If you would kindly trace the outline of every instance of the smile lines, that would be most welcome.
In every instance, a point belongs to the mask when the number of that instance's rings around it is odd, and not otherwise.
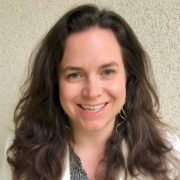
[[[88,105],[79,105],[83,110],[93,112],[97,112],[103,108],[107,103],[102,103],[104,104],[99,104],[94,106]]]

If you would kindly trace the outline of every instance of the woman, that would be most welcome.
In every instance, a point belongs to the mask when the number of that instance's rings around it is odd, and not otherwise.
[[[26,84],[26,89],[24,94],[16,108],[14,120],[15,122],[15,137],[11,146],[8,151],[8,162],[12,168],[13,180],[25,179],[30,180],[57,180],[61,179],[66,180],[85,180],[106,179],[104,180],[141,179],[154,179],[159,180],[174,179],[178,179],[179,151],[180,140],[174,135],[168,129],[160,120],[158,116],[159,103],[158,98],[152,84],[152,74],[150,74],[150,63],[147,56],[132,30],[122,17],[113,12],[105,10],[99,10],[97,7],[89,5],[83,5],[68,12],[60,19],[48,33],[41,43],[37,52],[30,76]]]

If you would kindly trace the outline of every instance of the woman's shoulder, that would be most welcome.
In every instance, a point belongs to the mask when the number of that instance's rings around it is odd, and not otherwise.
[[[12,133],[13,134],[9,134],[9,135],[6,139],[3,151],[2,160],[1,159],[0,174],[1,180],[12,180],[12,174],[10,166],[7,161],[7,152],[8,148],[12,145],[14,138],[14,134]]]
[[[177,129],[170,128],[166,128],[163,133],[164,135],[165,140],[168,142],[171,149],[167,154],[167,162],[169,169],[169,175],[170,179],[177,179],[177,177],[180,177],[180,140],[179,133]]]
[[[180,153],[180,134],[179,130],[178,130],[174,128],[171,128],[167,127],[169,128],[164,128],[162,129],[163,137],[170,145],[172,149],[172,150],[176,151]]]
[[[3,150],[3,155],[2,160],[0,166],[0,180],[12,180],[12,171],[10,166],[7,161],[7,151],[9,148],[13,143],[15,136],[13,133],[10,133],[6,139]],[[65,162],[64,173],[62,179],[63,180],[69,180],[70,178],[69,161],[69,151],[68,151],[65,158]]]

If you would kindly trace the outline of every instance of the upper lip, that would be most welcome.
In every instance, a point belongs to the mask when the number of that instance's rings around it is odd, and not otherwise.
[[[92,104],[88,104],[82,103],[77,105],[88,106],[96,106],[106,104],[109,102],[105,102],[103,103]]]
[[[104,105],[108,104],[108,102],[104,102],[104,103],[91,104],[87,104],[83,103],[82,104],[78,104],[78,106],[87,106],[94,107],[102,105]]]

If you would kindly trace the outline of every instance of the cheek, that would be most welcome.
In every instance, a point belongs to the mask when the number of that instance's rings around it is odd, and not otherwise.
[[[116,82],[118,83],[111,83],[111,86],[109,88],[113,96],[117,99],[123,102],[124,103],[125,102],[126,94],[126,86],[125,81],[122,81],[121,79],[120,83]]]
[[[60,86],[59,89],[59,94],[60,102],[69,101],[70,101],[80,93],[79,87],[77,85],[73,85],[63,81],[64,80],[60,81],[59,86]]]
[[[110,82],[111,86],[108,87],[110,88],[113,93],[114,91],[114,94],[120,95],[121,94],[125,94],[126,92],[126,84],[125,80],[117,80],[119,81],[115,81],[111,83]]]
[[[70,92],[70,88],[67,88],[69,87],[65,84],[67,83],[62,83],[61,81],[59,89],[59,94],[60,102],[63,104],[64,101],[68,101],[68,98],[69,100],[72,94]]]
[[[64,102],[64,101],[68,101],[69,93],[70,95],[69,89],[66,84],[67,83],[62,82],[64,81],[59,81],[59,99],[62,106],[63,106]]]

